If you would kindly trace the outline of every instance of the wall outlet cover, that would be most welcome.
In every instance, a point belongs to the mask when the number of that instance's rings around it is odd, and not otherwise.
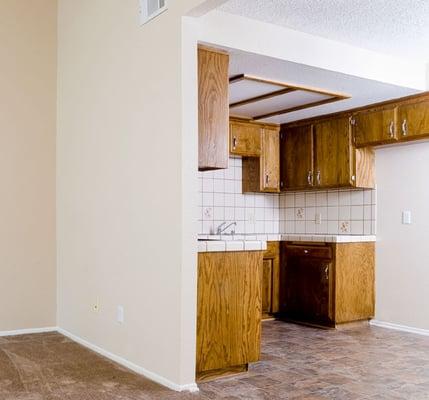
[[[118,306],[117,309],[117,322],[121,324],[124,323],[124,307],[122,306]]]

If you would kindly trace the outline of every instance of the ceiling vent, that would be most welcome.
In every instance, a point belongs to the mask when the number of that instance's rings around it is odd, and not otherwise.
[[[140,0],[140,14],[141,26],[159,15],[163,12],[167,10],[167,0]]]

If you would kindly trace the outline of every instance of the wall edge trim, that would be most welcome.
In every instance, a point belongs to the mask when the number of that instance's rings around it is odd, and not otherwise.
[[[371,326],[381,327],[383,328],[400,331],[410,333],[412,333],[425,336],[429,336],[429,330],[419,328],[411,327],[404,325],[396,324],[388,322],[386,322],[378,320],[371,320],[370,323]]]
[[[31,334],[45,333],[54,332],[58,331],[58,327],[45,327],[41,328],[32,328],[15,330],[7,331],[0,331],[0,337],[17,336]]]
[[[62,328],[58,328],[57,331],[61,334],[89,349],[121,365],[155,382],[172,390],[179,392],[187,391],[192,392],[198,392],[199,389],[196,383],[186,384],[182,385],[175,383],[164,377],[148,370],[121,357],[104,349],[93,344],[88,341],[77,336]]]

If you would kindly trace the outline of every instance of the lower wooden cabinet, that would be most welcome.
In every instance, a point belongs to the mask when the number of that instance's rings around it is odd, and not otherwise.
[[[285,294],[282,300],[281,309],[284,316],[292,320],[327,326],[335,326],[345,323],[370,319],[374,316],[375,300],[374,278],[375,268],[375,243],[304,244],[299,243],[282,243],[282,280],[285,286]]]
[[[267,249],[264,254],[263,258],[262,277],[262,319],[272,318],[275,314],[279,312],[280,294],[280,249],[279,242],[267,242]]]
[[[197,380],[204,380],[230,373],[246,370],[249,363],[258,361],[260,356],[261,324],[261,291],[263,252],[259,251],[200,253],[198,259],[197,329],[197,358],[196,362]]]

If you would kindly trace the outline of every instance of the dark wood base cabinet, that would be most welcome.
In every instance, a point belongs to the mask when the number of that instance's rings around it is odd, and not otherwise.
[[[374,282],[375,254],[375,243],[352,243],[322,244],[282,243],[282,285],[284,285],[284,294],[281,300],[281,306],[282,316],[290,320],[332,327],[351,322],[367,320],[374,316],[375,295]]]

